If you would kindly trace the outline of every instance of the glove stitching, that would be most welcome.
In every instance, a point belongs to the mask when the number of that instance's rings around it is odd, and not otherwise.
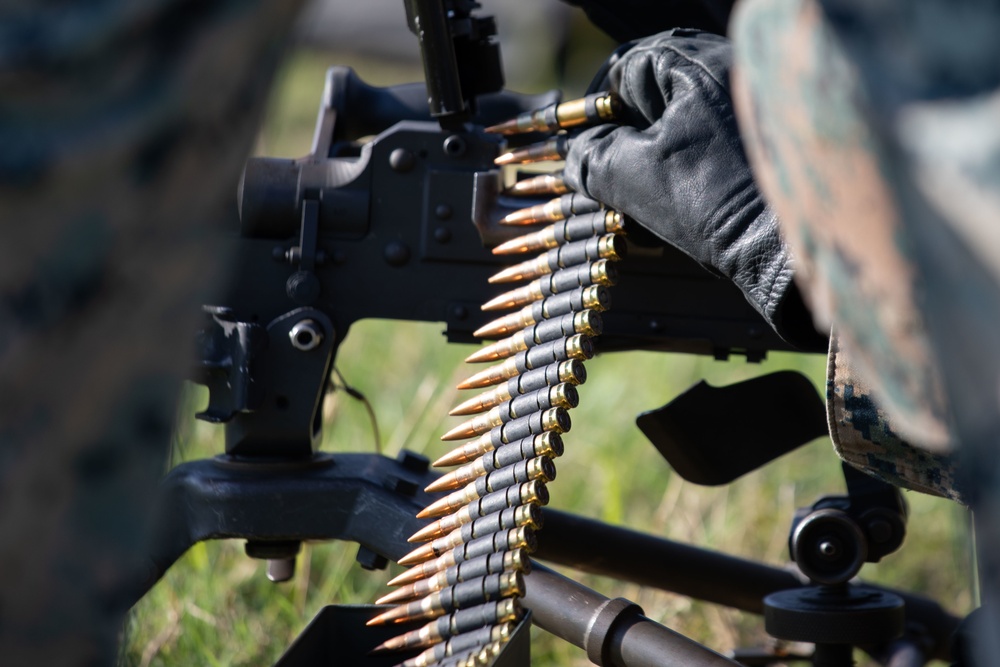
[[[711,70],[702,62],[693,58],[688,54],[677,49],[677,47],[668,44],[663,47],[666,50],[673,51],[677,56],[701,71],[724,93],[726,98],[731,98],[731,94],[726,85],[719,81]]]
[[[791,256],[785,247],[782,247],[785,256],[780,269],[775,273],[768,290],[765,305],[765,312],[772,316],[772,320],[774,312],[777,308],[776,302],[772,307],[772,302],[776,301],[774,295],[780,279],[782,287],[786,287],[792,278],[792,270],[789,266]],[[784,293],[784,288],[781,292]]]

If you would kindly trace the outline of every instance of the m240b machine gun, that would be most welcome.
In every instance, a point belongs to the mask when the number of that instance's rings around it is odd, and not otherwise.
[[[539,139],[531,133],[506,141],[482,128],[557,102],[559,95],[520,96],[504,91],[493,20],[474,15],[475,3],[462,0],[406,0],[407,20],[420,41],[427,83],[380,89],[365,84],[349,68],[333,67],[327,74],[311,153],[300,159],[251,158],[239,188],[240,228],[232,237],[236,257],[232,288],[218,303],[205,308],[205,326],[199,334],[197,380],[210,388],[209,406],[198,417],[225,425],[226,453],[215,459],[181,464],[165,478],[154,530],[156,578],[197,541],[222,538],[245,539],[247,554],[268,560],[271,579],[288,579],[301,541],[337,539],[359,542],[358,560],[367,568],[379,568],[410,550],[406,538],[424,525],[414,515],[434,499],[422,490],[436,478],[420,455],[404,452],[395,460],[373,454],[320,454],[321,404],[339,346],[355,321],[370,318],[445,322],[448,341],[467,342],[491,317],[479,307],[497,294],[487,281],[502,265],[489,249],[521,233],[498,222],[514,210],[546,202],[505,195],[505,174],[493,163],[502,150]],[[902,538],[904,514],[896,493],[848,474],[849,497],[823,500],[798,520],[792,546],[816,587],[786,571],[689,547],[549,510],[537,557],[674,591],[748,611],[776,616],[790,637],[819,642],[814,664],[843,665],[843,646],[897,639],[892,630],[868,636],[853,626],[817,638],[799,637],[799,627],[853,609],[852,623],[921,624],[930,655],[943,656],[956,620],[928,600],[874,589],[858,595],[843,587],[861,564],[894,549]],[[640,233],[631,234],[613,310],[606,314],[597,350],[655,349],[760,360],[771,350],[790,350],[729,282],[717,279],[683,254]],[[527,577],[525,603],[535,623],[584,648],[597,665],[725,665],[737,664],[652,622],[628,600],[610,600],[540,566]],[[645,417],[644,429],[683,476],[704,483],[724,483],[825,432],[822,406],[810,384],[782,375],[738,390],[743,397],[764,396],[798,414],[785,434],[740,444],[745,457],[726,452],[724,466],[704,451],[692,431],[705,393],[687,395],[681,407]],[[396,665],[399,656],[366,656],[382,637],[378,628],[360,630],[356,611],[331,609],[320,616],[279,665],[318,664],[337,642],[335,664]],[[521,628],[495,664],[527,665],[526,636]],[[847,556],[809,566],[811,550],[831,545],[830,534]],[[765,596],[790,589],[792,599],[765,604]],[[880,521],[876,534],[867,529],[874,509]],[[727,442],[733,435],[720,432],[707,435]]]

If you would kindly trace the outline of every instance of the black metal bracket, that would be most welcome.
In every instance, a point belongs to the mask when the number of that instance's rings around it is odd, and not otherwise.
[[[185,551],[199,541],[214,539],[242,539],[260,541],[342,540],[355,542],[365,549],[395,560],[410,550],[407,538],[427,522],[415,518],[416,513],[434,499],[422,489],[437,476],[428,471],[428,459],[405,450],[396,460],[373,454],[316,455],[305,460],[257,461],[228,456],[190,462],[175,467],[163,480],[152,526],[155,541],[151,549],[154,577],[147,585],[152,586]]]
[[[642,413],[636,419],[637,426],[677,473],[687,480],[702,485],[726,484],[827,433],[825,404],[809,379],[796,371],[780,371],[722,387],[714,387],[701,381],[659,409]]]
[[[251,411],[259,407],[263,399],[263,386],[254,381],[254,360],[267,343],[267,335],[263,327],[253,322],[239,322],[229,308],[206,306],[202,308],[210,319],[196,337],[198,365],[192,374],[195,379],[209,388],[211,399],[207,408],[195,415],[199,419],[213,423],[225,423],[238,413]]]
[[[289,299],[301,305],[313,305],[321,295],[321,284],[315,272],[317,265],[325,256],[321,257],[318,245],[319,239],[319,202],[311,198],[302,200],[301,206],[302,210],[299,243],[287,250],[286,259],[292,264],[298,266],[298,270],[290,276],[286,282],[286,289]]]

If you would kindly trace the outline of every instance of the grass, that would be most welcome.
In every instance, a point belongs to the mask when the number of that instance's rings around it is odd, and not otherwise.
[[[675,355],[636,352],[610,355],[588,362],[589,380],[581,389],[581,407],[573,412],[574,428],[566,437],[567,453],[559,462],[559,479],[551,485],[554,507],[777,565],[786,564],[788,525],[795,508],[811,504],[819,495],[842,492],[838,460],[827,440],[819,440],[724,488],[699,488],[677,477],[633,425],[636,413],[660,406],[701,378],[720,385],[779,369],[800,369],[821,389],[824,359],[814,356],[775,354],[760,365]],[[367,603],[377,597],[396,568],[386,572],[365,572],[354,561],[356,545],[341,543],[305,544],[294,581],[276,586],[265,579],[263,563],[244,556],[242,543],[209,542],[194,546],[135,608],[126,630],[121,662],[141,667],[167,665],[270,665],[319,609],[330,603]],[[352,329],[338,355],[338,369],[371,400],[377,415],[382,450],[391,457],[403,447],[435,456],[447,450],[437,436],[456,422],[446,412],[459,398],[453,384],[469,373],[461,364],[470,347],[444,344],[440,325],[365,320]],[[861,573],[868,579],[927,593],[958,613],[971,607],[966,516],[956,505],[930,497],[909,493],[912,533],[902,551]],[[609,596],[625,596],[641,604],[649,616],[718,650],[767,643],[760,619],[677,596],[586,575],[580,580]],[[293,59],[279,87],[257,152],[292,157],[307,152],[324,69],[338,58],[304,52]],[[324,405],[326,452],[373,451],[376,446],[368,414],[361,403],[338,391]],[[189,419],[205,395],[192,387],[181,412],[174,462],[202,458],[222,451],[221,429]],[[590,665],[583,652],[535,630],[533,665]],[[356,67],[364,79],[377,83],[419,78],[419,70],[367,60]],[[746,428],[767,428],[763,422]]]

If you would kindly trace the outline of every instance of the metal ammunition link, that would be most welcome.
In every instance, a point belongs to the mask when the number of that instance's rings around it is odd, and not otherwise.
[[[512,494],[510,489],[505,489],[489,494],[470,502],[469,506],[474,511],[476,516],[484,516],[500,510],[503,503],[503,508],[526,503],[531,503],[541,506],[548,504],[549,495],[546,483],[540,480],[535,480],[513,488],[517,492]]]
[[[519,620],[524,611],[516,599],[506,599],[471,608],[457,611],[448,616],[441,617],[434,622],[437,633],[441,638],[451,637],[485,626]]]

